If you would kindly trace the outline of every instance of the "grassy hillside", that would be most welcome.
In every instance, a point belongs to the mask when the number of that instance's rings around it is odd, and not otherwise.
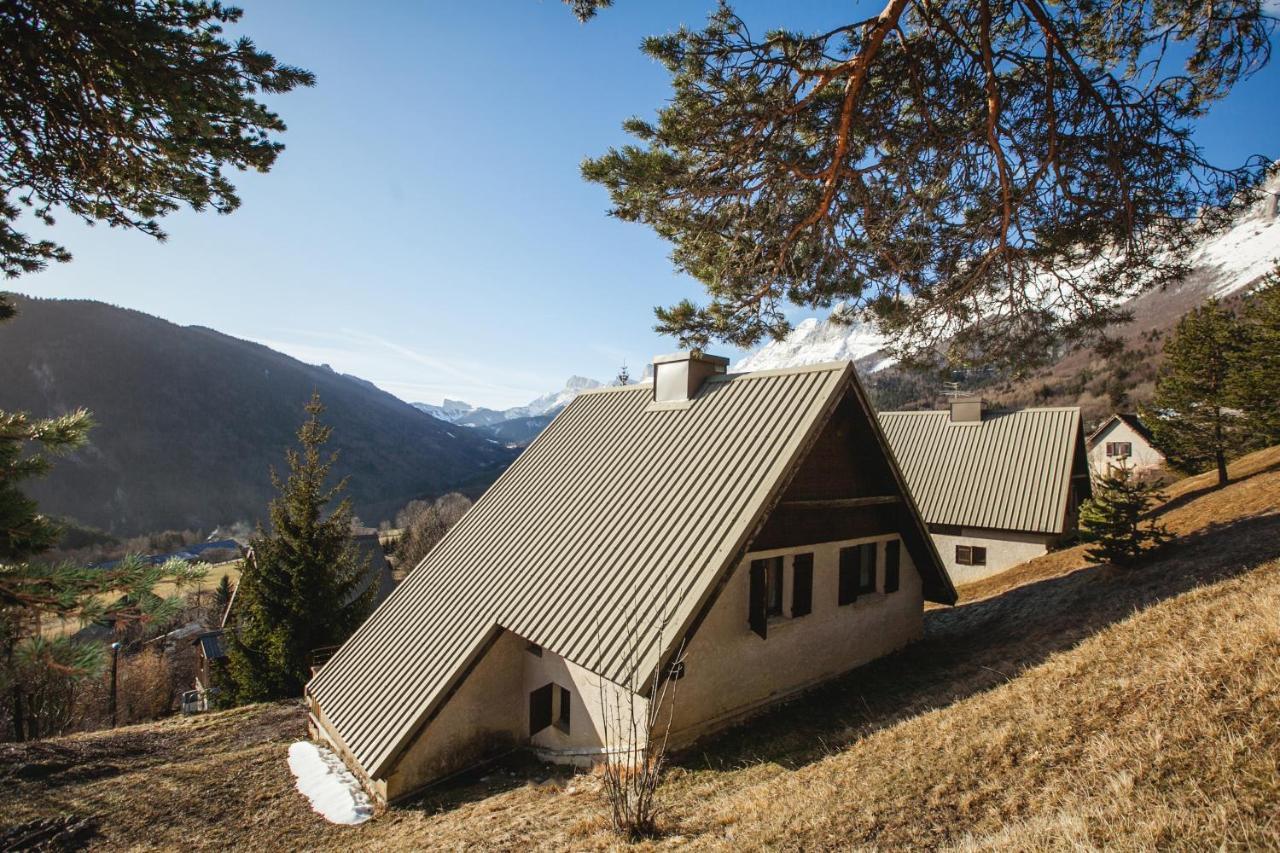
[[[20,314],[0,331],[0,409],[28,411],[44,417],[87,406],[99,422],[87,448],[58,463],[51,475],[29,489],[45,511],[125,535],[162,529],[209,528],[219,524],[262,518],[271,494],[269,466],[284,467],[284,449],[292,444],[312,390],[320,392],[334,433],[332,446],[342,453],[334,474],[351,477],[350,492],[357,514],[373,524],[390,517],[410,499],[491,482],[513,454],[478,434],[435,420],[367,382],[303,363],[268,348],[200,327],[183,327],[140,313],[92,301],[15,299]]]
[[[1027,564],[1010,580],[963,588],[961,605],[927,612],[925,640],[679,756],[663,788],[665,834],[644,847],[781,848],[942,846],[984,849],[1280,847],[1280,447],[1235,463],[1236,483],[1216,491],[1194,480],[1178,486],[1163,519],[1183,537],[1156,561],[1126,572],[1089,566],[1075,548]],[[273,845],[315,849],[474,848],[596,848],[613,846],[595,779],[523,762],[489,769],[355,828],[331,827],[309,811],[283,763],[287,742],[304,735],[303,713],[293,704],[278,704],[33,744],[0,746],[0,780],[9,795],[0,828],[54,815],[98,816],[95,839],[101,844],[137,848]]]

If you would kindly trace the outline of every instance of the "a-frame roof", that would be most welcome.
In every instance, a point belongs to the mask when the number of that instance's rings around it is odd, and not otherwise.
[[[839,401],[852,393],[883,450],[884,443],[851,364],[842,362],[795,369],[711,377],[688,405],[653,404],[651,386],[613,388],[580,394],[539,436],[307,686],[328,731],[369,776],[381,777],[444,700],[497,629],[507,629],[617,683],[631,671],[650,673],[673,642],[689,630],[725,572],[731,570]],[[930,542],[925,559],[916,561],[933,599],[954,603],[955,591]],[[925,530],[889,460],[915,523]],[[633,637],[641,637],[637,664]]]
[[[1126,424],[1131,428],[1148,443],[1152,443],[1152,435],[1150,431],[1136,414],[1128,413],[1115,413],[1106,419],[1085,438],[1087,444],[1091,449],[1096,441],[1109,427],[1118,422]]]
[[[881,412],[878,417],[920,510],[927,523],[1052,534],[1063,534],[1068,520],[1072,477],[1085,477],[1080,488],[1088,490],[1081,415],[1076,406],[985,413],[980,422],[953,422],[948,411]]]

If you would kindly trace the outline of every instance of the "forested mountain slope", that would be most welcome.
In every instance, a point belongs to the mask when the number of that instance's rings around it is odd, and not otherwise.
[[[29,490],[45,511],[125,535],[164,528],[208,527],[230,521],[263,519],[272,491],[268,468],[284,469],[284,454],[304,416],[302,407],[315,389],[328,409],[323,419],[333,427],[332,447],[341,453],[334,474],[351,477],[349,489],[357,514],[370,524],[391,516],[410,499],[487,484],[507,465],[513,454],[486,437],[430,417],[371,384],[202,327],[182,327],[142,313],[92,301],[16,298],[19,315],[0,329],[0,410],[24,410],[39,416],[57,415],[82,406],[90,409],[99,425],[91,433],[90,446],[57,463],[52,473]]]

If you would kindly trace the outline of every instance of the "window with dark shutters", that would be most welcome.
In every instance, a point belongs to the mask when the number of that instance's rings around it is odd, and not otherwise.
[[[749,624],[751,629],[763,639],[767,639],[768,603],[767,560],[753,560],[750,565],[749,614]]]
[[[791,617],[797,617],[809,614],[812,609],[813,568],[813,553],[804,553],[795,555],[793,559],[793,587]]]
[[[531,692],[529,696],[530,735],[536,734],[552,724],[553,684],[550,683]]]
[[[898,591],[900,587],[900,541],[895,539],[885,543],[885,565],[884,590],[886,594]]]

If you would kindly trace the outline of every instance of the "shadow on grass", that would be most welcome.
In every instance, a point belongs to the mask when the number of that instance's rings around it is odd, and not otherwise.
[[[1071,648],[1093,634],[1141,609],[1204,584],[1232,577],[1280,555],[1280,513],[1215,525],[1176,541],[1148,563],[1122,571],[1109,566],[1086,567],[1064,576],[1031,583],[976,602],[925,613],[925,639],[891,656],[883,658],[765,712],[741,726],[703,740],[675,757],[674,765],[692,771],[703,769],[725,770],[768,762],[793,769],[820,759],[865,736],[909,718],[996,687],[1057,652]]]
[[[1188,504],[1197,499],[1231,485],[1247,481],[1261,475],[1280,471],[1280,461],[1260,468],[1245,475],[1233,476],[1226,485],[1220,485],[1215,479],[1208,485],[1180,494],[1157,507],[1155,511],[1148,515],[1162,515]]]

